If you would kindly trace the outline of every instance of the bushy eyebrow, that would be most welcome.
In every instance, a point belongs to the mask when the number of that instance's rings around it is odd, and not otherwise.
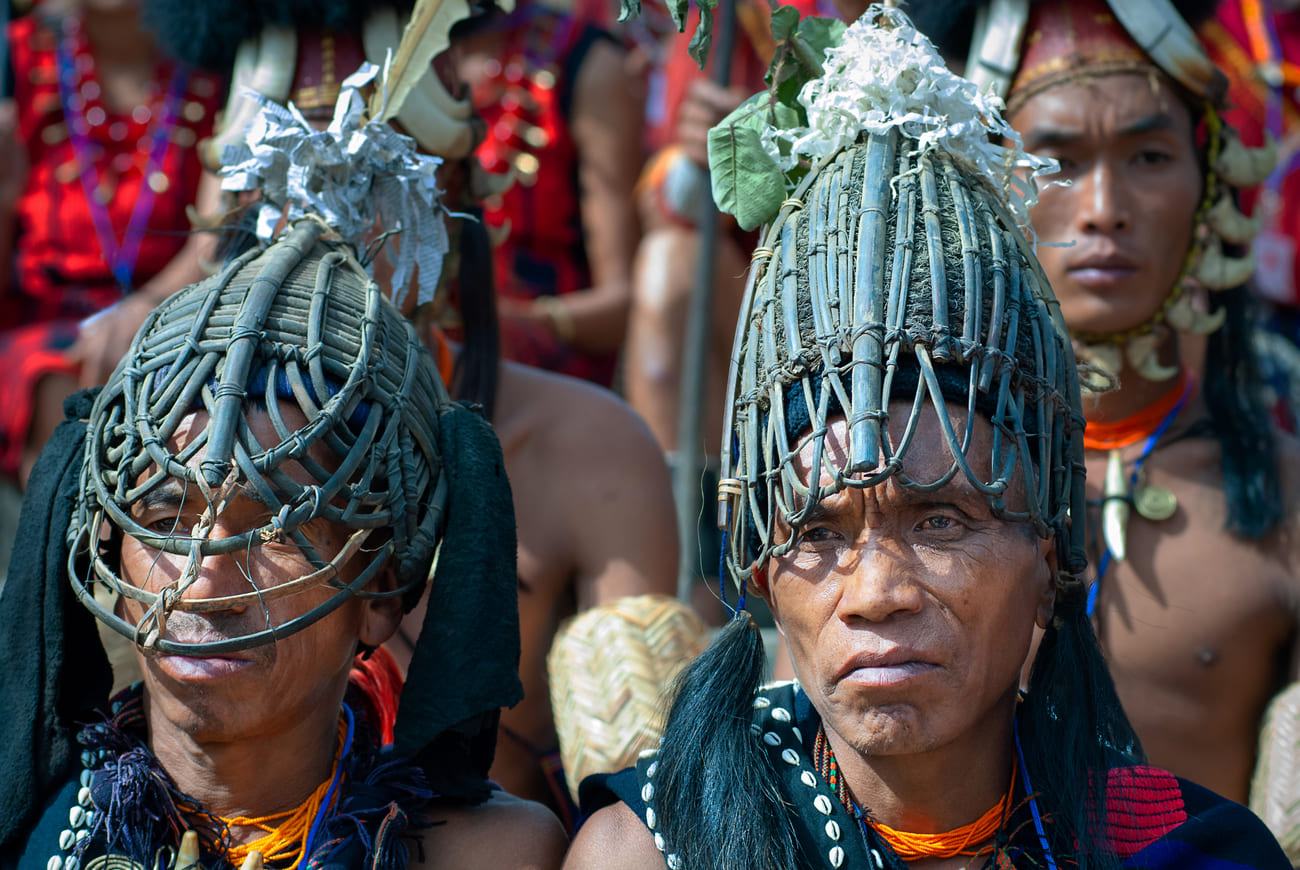
[[[131,504],[132,513],[143,513],[159,510],[179,510],[188,502],[200,498],[197,487],[189,486],[175,478],[169,478],[140,496]],[[240,498],[261,504],[266,502],[249,482],[243,482],[231,494],[231,498]]]
[[[890,501],[897,509],[913,509],[919,507],[947,507],[973,517],[970,509],[977,506],[992,511],[989,499],[970,485],[958,474],[946,485],[937,491],[920,491],[910,487],[902,487],[891,495]],[[807,525],[831,519],[845,509],[839,501],[828,504],[827,499],[823,498],[810,508],[800,525]],[[800,510],[806,502],[802,502],[798,506]]]
[[[131,504],[131,513],[145,513],[157,510],[180,508],[185,501],[185,489],[179,480],[171,478],[145,492]]]
[[[1023,137],[1026,148],[1032,150],[1038,148],[1059,146],[1072,144],[1085,138],[1085,134],[1080,130],[1046,124],[1041,124],[1031,128]],[[1177,129],[1177,125],[1172,115],[1166,112],[1157,112],[1134,121],[1116,131],[1116,136],[1123,138],[1138,136],[1153,132],[1171,131]]]

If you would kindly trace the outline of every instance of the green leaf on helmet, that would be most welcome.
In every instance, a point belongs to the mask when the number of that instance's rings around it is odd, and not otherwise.
[[[770,97],[765,91],[750,98],[708,133],[708,147],[713,197],[719,209],[733,215],[742,229],[752,230],[775,216],[787,194],[785,174],[762,145],[761,135],[768,125],[767,115]]]
[[[785,42],[792,36],[799,24],[800,13],[795,7],[782,5],[772,12],[771,21],[771,31],[774,41],[778,44]]]
[[[816,75],[821,76],[821,65],[829,48],[837,46],[841,43],[846,24],[842,20],[830,18],[811,17],[803,20],[799,23],[794,39],[801,57],[806,60],[816,59],[817,63]]]
[[[713,12],[718,0],[696,0],[700,15],[698,25],[688,45],[688,53],[697,63],[700,69],[704,69],[711,46],[714,17]],[[679,24],[680,31],[684,24]]]

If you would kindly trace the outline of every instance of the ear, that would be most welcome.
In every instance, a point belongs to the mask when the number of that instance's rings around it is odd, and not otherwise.
[[[361,644],[372,647],[379,647],[394,634],[403,617],[402,597],[364,599],[358,635]],[[392,566],[388,565],[375,581],[374,586],[379,589],[393,589],[397,587]]]
[[[1056,540],[1054,536],[1048,539],[1039,539],[1040,567],[1036,580],[1039,584],[1039,599],[1035,621],[1039,628],[1046,629],[1051,623],[1054,613],[1056,594],[1056,580],[1059,568]]]

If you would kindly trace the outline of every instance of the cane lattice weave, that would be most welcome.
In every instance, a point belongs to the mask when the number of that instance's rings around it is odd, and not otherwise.
[[[1267,710],[1260,738],[1259,755],[1251,786],[1249,808],[1266,823],[1277,838],[1294,867],[1300,867],[1300,683],[1293,683],[1274,698]]]
[[[575,801],[579,784],[587,775],[617,771],[635,763],[640,752],[657,746],[666,709],[665,694],[682,669],[704,650],[709,640],[708,629],[690,608],[670,596],[647,595],[627,598],[586,611],[565,624],[557,634],[548,657],[551,698],[563,766]]]
[[[1082,535],[1071,533],[1069,516],[1083,517],[1082,428],[1074,360],[1059,309],[1023,234],[1006,210],[999,191],[953,156],[897,131],[867,135],[813,167],[766,231],[760,246],[773,254],[755,261],[737,328],[730,379],[719,524],[730,531],[726,560],[736,581],[749,580],[756,566],[789,548],[777,536],[778,525],[797,529],[822,497],[847,487],[870,488],[894,476],[901,485],[931,492],[962,473],[1003,518],[1028,522],[1043,537],[1057,536],[1063,570],[1076,572],[1084,566]],[[938,481],[910,479],[906,459],[922,414],[937,415],[953,465]],[[978,475],[967,447],[977,413],[994,428],[988,476]],[[849,445],[842,467],[833,467],[823,446],[828,425],[839,416],[847,422]],[[810,483],[794,466],[794,457],[807,445],[825,483]],[[1023,481],[1028,507],[1013,512],[1002,497],[1017,476]],[[907,423],[890,434],[891,401]]]
[[[69,571],[75,591],[100,620],[148,650],[184,654],[228,652],[270,642],[310,625],[353,597],[401,596],[423,584],[441,531],[445,489],[438,447],[438,416],[450,403],[434,365],[408,324],[365,273],[348,244],[322,239],[328,231],[317,219],[303,219],[270,246],[245,253],[213,278],[178,292],[154,311],[95,403],[88,426],[82,486],[70,533]],[[207,643],[179,644],[166,638],[166,618],[175,611],[221,611],[255,607],[323,585],[338,591],[324,603],[280,626],[268,620],[256,632]],[[198,580],[205,557],[228,554],[249,564],[248,553],[271,542],[296,545],[314,570],[305,576],[270,586],[249,575],[247,591],[219,598],[183,596]],[[131,583],[119,576],[112,553],[123,534],[148,547],[185,557],[181,576]],[[206,505],[190,527],[142,526],[132,509],[166,488]],[[213,524],[229,499],[239,493],[266,505],[269,521],[241,533],[213,535]],[[319,554],[302,528],[317,519],[347,528],[347,541],[336,554]],[[96,585],[145,604],[145,617],[132,625],[94,599]],[[183,419],[199,410],[208,414],[207,425],[178,452],[175,436]],[[279,440],[259,444],[248,423],[253,413],[266,414]],[[395,568],[396,583],[382,592],[365,589],[385,567]],[[298,427],[286,421],[286,407],[299,410],[307,421]]]

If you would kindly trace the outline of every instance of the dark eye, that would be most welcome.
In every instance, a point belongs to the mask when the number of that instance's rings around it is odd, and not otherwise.
[[[166,535],[176,534],[183,531],[182,524],[180,518],[175,516],[163,517],[155,519],[145,524],[145,528],[153,532]]]
[[[1148,149],[1139,152],[1137,159],[1140,164],[1151,166],[1163,164],[1172,160],[1171,156],[1163,151]]]
[[[956,522],[950,517],[942,515],[934,515],[924,518],[915,528],[916,531],[945,531],[956,527]]]
[[[805,529],[800,532],[797,537],[797,543],[800,545],[816,545],[836,540],[840,537],[838,534],[825,527],[818,526]]]

